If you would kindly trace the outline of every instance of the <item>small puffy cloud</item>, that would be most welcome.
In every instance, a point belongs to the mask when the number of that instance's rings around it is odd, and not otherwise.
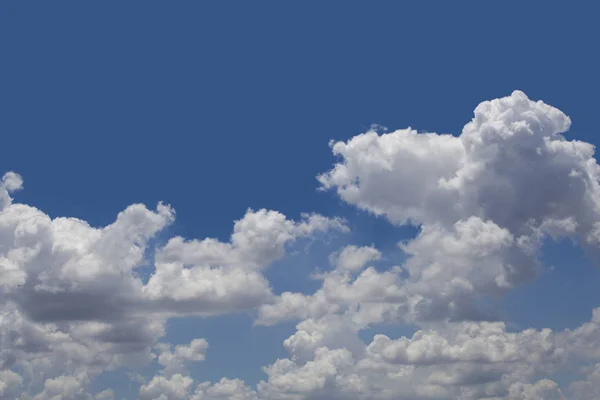
[[[255,391],[247,386],[242,380],[222,378],[219,382],[214,383],[206,382],[200,383],[197,387],[194,394],[191,398],[191,400],[258,400],[257,395]]]
[[[303,214],[301,221],[296,222],[288,219],[281,213],[263,209],[256,211],[249,209],[242,219],[235,222],[229,243],[224,243],[212,238],[187,241],[180,237],[172,238],[167,244],[156,256],[160,263],[168,263],[179,262],[186,265],[202,266],[241,267],[248,269],[263,269],[284,256],[286,245],[300,238],[308,237],[314,233],[335,230],[346,232],[348,229],[343,220],[338,218],[328,218],[315,214]]]
[[[333,230],[347,231],[342,220],[328,218],[314,214],[305,214],[300,222],[288,220],[282,213],[264,210],[255,211],[248,210],[245,216],[235,223],[230,242],[224,243],[211,238],[200,240],[186,241],[178,237],[172,239],[156,254],[155,272],[143,289],[143,296],[158,308],[163,307],[169,310],[202,315],[207,315],[238,310],[247,310],[272,301],[272,295],[270,285],[261,271],[284,256],[286,245],[297,239],[307,237],[318,232]]]
[[[489,323],[485,322],[478,323],[470,322],[451,326],[448,332],[441,332],[433,330],[418,331],[409,339],[405,337],[393,340],[384,335],[376,335],[367,350],[376,357],[393,364],[422,365],[433,365],[463,362],[480,363],[508,363],[520,361],[539,362],[542,354],[546,363],[562,361],[566,350],[557,346],[550,330],[537,331],[532,329],[517,333],[508,333],[504,324],[500,322]]]
[[[0,211],[6,208],[12,203],[12,199],[9,194],[15,191],[22,189],[23,184],[23,180],[20,175],[16,173],[11,171],[4,174],[0,183]]]
[[[140,400],[185,400],[189,398],[189,391],[194,381],[190,377],[179,374],[176,374],[169,378],[162,376],[155,376],[151,381],[146,384],[141,386],[139,396]]]
[[[199,362],[204,360],[206,351],[209,347],[208,342],[204,339],[193,339],[189,345],[177,345],[172,350],[170,345],[162,343],[157,346],[159,351],[157,361],[164,369],[163,373],[168,376],[170,376],[176,373],[181,373],[185,372],[185,367],[187,363],[194,362]]]
[[[110,389],[106,389],[99,393],[98,393],[94,396],[94,400],[114,400],[114,392]]]
[[[509,399],[520,400],[567,400],[559,388],[557,383],[548,379],[544,379],[531,384],[516,383],[512,385],[509,390]]]
[[[22,177],[18,174],[14,172],[10,171],[10,172],[5,173],[2,179],[2,183],[4,187],[9,193],[22,189],[23,185],[23,181]]]
[[[91,400],[92,396],[84,390],[89,381],[89,377],[84,372],[76,376],[67,376],[63,375],[52,379],[47,379],[44,383],[44,390],[32,398],[35,400]]]
[[[330,256],[330,263],[334,265],[336,269],[349,272],[354,272],[363,268],[367,263],[381,259],[381,253],[372,246],[359,247],[350,245],[341,250],[339,253]]]

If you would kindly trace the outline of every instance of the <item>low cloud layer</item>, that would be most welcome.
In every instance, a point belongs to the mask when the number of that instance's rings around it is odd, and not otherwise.
[[[113,387],[93,394],[89,385],[100,373],[125,367],[133,371],[152,362],[159,366],[157,374],[139,385],[140,400],[277,400],[382,399],[595,400],[600,394],[600,309],[590,310],[590,321],[572,330],[529,329],[511,332],[494,308],[484,307],[516,287],[535,280],[544,267],[540,260],[543,243],[550,239],[568,238],[589,249],[600,245],[600,170],[591,144],[564,138],[571,121],[562,111],[515,90],[510,96],[481,103],[459,136],[403,130],[382,134],[371,131],[331,145],[338,162],[318,177],[322,190],[337,194],[345,203],[385,218],[393,225],[412,224],[420,229],[416,237],[398,244],[406,257],[400,265],[386,265],[388,258],[379,248],[349,243],[329,256],[330,268],[318,275],[320,287],[312,294],[275,291],[264,272],[284,256],[297,240],[348,232],[344,219],[307,213],[296,222],[273,210],[250,210],[234,223],[230,241],[174,237],[159,245],[149,245],[177,216],[170,206],[160,203],[152,210],[141,204],[130,205],[107,227],[94,227],[76,218],[51,218],[41,210],[16,202],[24,181],[15,171],[4,174],[0,188],[0,355],[0,399],[105,400],[118,398]],[[190,366],[212,357],[210,343],[201,337],[177,346],[165,341],[165,323],[172,317],[207,316],[237,312],[253,313],[256,324],[270,326],[285,320],[297,321],[296,332],[281,344],[290,355],[263,367],[267,377],[254,387],[231,375],[213,383],[192,374]],[[359,333],[382,323],[415,327],[415,334],[394,338],[379,333],[366,343]],[[139,268],[150,265],[153,273],[147,280],[140,277]],[[565,385],[560,376],[577,374]]]

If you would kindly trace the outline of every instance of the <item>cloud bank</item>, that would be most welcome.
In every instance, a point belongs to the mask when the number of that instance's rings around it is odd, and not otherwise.
[[[15,201],[24,181],[16,172],[6,172],[0,185],[0,399],[115,399],[113,388],[91,394],[90,383],[103,372],[125,367],[133,370],[153,362],[160,366],[158,373],[139,386],[140,400],[217,399],[250,400],[288,399],[491,400],[542,399],[594,400],[600,397],[600,308],[590,311],[590,321],[572,330],[529,329],[512,332],[487,304],[512,289],[538,278],[542,245],[548,239],[568,238],[589,249],[600,245],[600,170],[591,144],[564,138],[571,121],[562,111],[515,90],[510,96],[480,103],[460,135],[420,133],[410,128],[383,134],[372,131],[330,145],[338,161],[318,178],[322,190],[335,193],[342,201],[399,225],[412,224],[420,229],[416,237],[398,244],[406,256],[404,263],[378,268],[373,264],[385,262],[385,255],[374,246],[363,247],[350,243],[329,256],[330,268],[318,276],[321,287],[312,294],[275,291],[264,272],[299,239],[348,232],[344,219],[306,213],[296,222],[273,210],[249,210],[235,224],[229,241],[175,237],[155,246],[153,239],[175,219],[175,210],[161,202],[152,210],[141,204],[130,205],[107,227],[94,227],[76,218],[51,218],[41,210]],[[263,367],[267,378],[251,386],[233,376],[210,382],[191,375],[190,366],[211,357],[210,344],[203,337],[175,346],[164,341],[166,321],[176,317],[221,315],[236,312],[253,313],[256,324],[271,326],[287,319],[297,321],[296,332],[282,343],[289,356]],[[392,338],[379,333],[366,343],[359,333],[382,323],[416,327],[414,335]],[[570,383],[559,385],[561,374],[579,372]],[[137,271],[150,263],[152,275],[144,280]]]

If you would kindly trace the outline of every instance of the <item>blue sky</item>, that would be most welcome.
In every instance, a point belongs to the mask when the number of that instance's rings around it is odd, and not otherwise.
[[[329,140],[347,142],[377,124],[391,132],[409,127],[418,131],[459,135],[479,103],[522,91],[533,101],[541,100],[568,115],[572,123],[564,138],[597,144],[600,58],[595,50],[600,34],[597,19],[599,8],[592,3],[540,2],[295,2],[62,2],[4,2],[0,7],[0,131],[2,135],[1,175],[12,170],[24,178],[24,190],[9,192],[16,202],[36,207],[51,217],[76,217],[99,229],[115,221],[117,214],[133,203],[143,203],[152,211],[160,200],[173,206],[176,220],[160,229],[146,250],[149,266],[139,271],[147,282],[155,251],[174,236],[200,240],[209,237],[228,242],[235,223],[250,209],[276,210],[295,222],[306,212],[345,219],[350,232],[328,231],[304,237],[286,246],[289,255],[276,260],[264,273],[277,296],[283,292],[314,293],[323,283],[310,277],[313,272],[330,270],[329,255],[348,245],[377,247],[383,257],[371,260],[381,274],[407,261],[396,242],[415,238],[417,228],[390,221],[390,215],[374,216],[331,190],[321,191],[317,177],[345,159],[332,153]],[[523,283],[494,300],[510,332],[529,328],[574,329],[591,319],[592,309],[600,305],[600,274],[593,256],[586,258],[579,244],[566,237],[556,243],[544,236],[545,245],[538,252],[543,266],[538,278]],[[251,388],[269,376],[260,368],[290,356],[282,342],[296,332],[298,320],[280,322],[272,326],[254,326],[258,306],[249,311],[225,313],[214,317],[183,316],[165,321],[166,334],[156,340],[174,345],[186,345],[198,337],[210,343],[204,361],[191,363],[186,370],[196,383],[224,378],[241,378]],[[139,384],[132,384],[124,368],[108,369],[87,381],[85,390],[93,395],[110,387],[115,399],[152,398],[154,392],[140,395]],[[361,329],[360,336],[368,344],[376,332],[394,338],[414,333],[418,322],[388,322]],[[137,369],[149,381],[162,373],[161,366],[153,361]],[[583,399],[582,391],[563,389],[566,398]],[[43,390],[43,380],[32,385],[31,397]],[[296,398],[321,399],[325,392],[314,393]],[[80,394],[62,394],[62,400],[85,398]],[[284,396],[275,390],[264,397],[275,399]],[[412,191],[411,187],[394,187],[389,190]],[[15,292],[0,292],[12,301]],[[554,379],[563,385],[559,371]]]

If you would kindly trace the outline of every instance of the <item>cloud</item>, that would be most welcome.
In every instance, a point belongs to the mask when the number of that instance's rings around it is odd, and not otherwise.
[[[20,175],[16,174],[15,172],[9,171],[3,175],[2,179],[0,183],[0,210],[2,210],[10,205],[12,201],[12,199],[9,194],[15,191],[22,189],[23,185],[23,180]]]
[[[594,146],[588,143],[566,139],[562,134],[570,127],[570,119],[559,110],[540,101],[531,101],[523,92],[515,91],[511,96],[484,102],[477,106],[473,120],[466,125],[459,136],[419,133],[410,128],[380,135],[372,131],[332,145],[333,153],[342,159],[332,169],[318,177],[323,189],[335,190],[344,201],[378,215],[382,215],[395,224],[411,223],[421,227],[423,234],[433,231],[451,231],[477,220],[510,234],[515,245],[511,262],[505,262],[505,275],[498,278],[501,285],[513,286],[530,280],[535,274],[535,258],[544,236],[571,237],[589,245],[597,245],[600,220],[599,168],[594,157]]]
[[[155,376],[151,381],[140,388],[140,400],[183,400],[188,399],[190,393],[188,393],[193,381],[190,377],[179,374],[175,374],[170,379],[163,376]]]
[[[583,358],[579,352],[580,348],[594,349],[596,338],[593,334],[599,324],[595,319],[600,309],[595,309],[591,320],[572,331],[553,332],[549,329],[528,329],[518,332],[509,332],[503,322],[462,322],[438,324],[433,328],[419,330],[411,336],[394,339],[377,333],[370,343],[364,343],[358,338],[356,326],[349,317],[327,317],[317,321],[307,320],[297,325],[297,332],[284,341],[284,345],[290,354],[290,358],[280,359],[264,369],[269,378],[258,385],[259,398],[272,399],[395,399],[457,399],[472,400],[484,398],[498,400],[535,399],[567,399],[565,392],[552,380],[538,377],[563,373],[571,368],[573,364],[585,361],[598,362],[600,355],[592,353]],[[577,399],[591,399],[597,397],[598,365],[590,368],[586,379],[572,383],[568,390]],[[590,333],[582,339],[582,332]]]
[[[374,246],[348,244],[329,255],[330,268],[317,275],[320,285],[314,293],[276,292],[264,271],[283,258],[294,243],[348,230],[345,220],[308,213],[293,221],[277,211],[249,209],[234,225],[229,239],[172,237],[163,244],[156,239],[176,219],[174,208],[160,202],[153,209],[137,203],[126,207],[111,224],[97,228],[77,218],[52,218],[37,208],[15,202],[12,196],[23,187],[23,179],[14,172],[5,173],[0,184],[0,276],[0,398],[32,398],[38,400],[108,400],[119,396],[115,387],[93,395],[87,388],[100,373],[125,367],[131,370],[155,362],[156,376],[138,380],[141,400],[282,400],[435,399],[439,400],[594,399],[598,397],[600,310],[595,309],[589,322],[571,330],[528,329],[510,332],[491,306],[508,291],[535,279],[543,267],[539,257],[546,239],[567,237],[591,250],[600,245],[600,173],[591,144],[564,137],[571,120],[559,110],[516,91],[507,97],[481,103],[459,136],[419,133],[409,128],[379,135],[374,130],[331,145],[339,162],[318,177],[322,189],[334,191],[346,203],[381,216],[394,225],[414,224],[419,234],[398,244],[405,256],[400,264],[384,265],[389,258]],[[284,320],[296,320],[296,331],[281,344],[290,354],[263,367],[266,378],[253,387],[232,376],[213,382],[198,382],[190,375],[189,366],[213,356],[207,341],[199,337],[177,346],[164,341],[166,323],[171,317],[210,316],[238,312],[256,312],[256,324],[272,325]],[[361,332],[382,323],[414,328],[416,333],[397,338],[377,333],[365,343]],[[581,367],[577,377],[563,388],[554,378],[576,367]],[[141,278],[141,266],[152,270],[150,277]]]
[[[249,210],[241,220],[235,222],[234,229],[229,243],[223,243],[211,238],[201,240],[186,241],[179,237],[171,239],[156,255],[155,272],[143,288],[143,296],[155,307],[186,314],[208,315],[226,312],[247,310],[272,301],[271,288],[261,271],[284,256],[286,245],[300,238],[308,237],[315,233],[333,230],[338,230],[344,232],[348,229],[340,219],[330,219],[314,214],[304,214],[300,222],[289,221],[282,213],[262,209],[258,211]]]
[[[298,239],[333,231],[347,231],[344,221],[306,213],[299,222],[290,220],[280,213],[266,210],[248,211],[235,225],[230,242],[224,243],[212,239],[188,240],[179,237],[171,239],[164,245],[149,245],[156,235],[175,220],[175,212],[171,207],[160,203],[152,210],[141,204],[131,205],[119,214],[114,222],[104,227],[92,227],[85,221],[74,218],[51,218],[39,209],[15,202],[7,195],[22,186],[22,179],[15,173],[6,173],[0,186],[1,207],[0,212],[0,294],[4,300],[0,307],[0,340],[2,344],[1,362],[4,368],[19,368],[28,383],[44,384],[44,389],[36,398],[86,398],[90,396],[84,389],[91,379],[104,371],[126,366],[135,368],[153,360],[153,349],[165,332],[165,323],[171,316],[210,315],[250,310],[273,299],[270,284],[261,273],[272,263],[285,256],[286,246]],[[157,357],[171,380],[188,362],[201,361],[207,344],[201,338],[187,346],[176,346],[173,350],[165,349]],[[6,370],[2,378],[2,390],[11,394],[23,383]],[[149,264],[155,268],[152,275],[146,282],[138,275],[138,268]],[[169,385],[162,381],[147,384],[146,393],[157,385]],[[147,256],[154,252],[154,262]]]
[[[590,367],[589,366],[587,375],[584,380],[574,382],[570,384],[568,390],[571,395],[572,400],[590,400],[597,399],[600,395],[600,364],[595,365]]]
[[[373,131],[331,145],[340,161],[329,171],[317,177],[325,190],[334,190],[346,202],[385,218],[397,225],[411,223],[420,227],[417,237],[398,244],[407,256],[403,264],[383,270],[367,266],[368,262],[380,258],[378,249],[348,247],[330,256],[331,270],[320,275],[322,287],[312,294],[286,292],[260,308],[257,323],[268,325],[287,319],[300,319],[296,333],[283,342],[291,358],[279,360],[266,369],[270,378],[259,385],[259,394],[267,398],[322,399],[403,398],[470,399],[565,398],[562,390],[551,379],[532,380],[564,368],[567,362],[588,362],[598,360],[596,341],[597,317],[573,331],[558,332],[529,330],[510,334],[502,322],[484,322],[498,319],[493,310],[481,308],[481,300],[496,299],[512,288],[535,279],[541,268],[539,253],[546,238],[570,237],[584,246],[597,246],[599,215],[598,169],[592,145],[561,136],[570,127],[570,119],[554,107],[530,100],[518,90],[512,96],[481,103],[459,137],[403,130],[381,135]],[[357,335],[359,331],[379,322],[426,326],[411,338],[392,339],[379,334],[361,350]],[[584,380],[578,385],[586,389],[591,384]]]
[[[475,117],[464,128],[460,136],[421,133],[408,129],[382,134],[371,131],[332,145],[333,153],[341,158],[332,169],[318,177],[323,189],[334,190],[345,202],[379,215],[398,225],[409,223],[419,226],[420,232],[416,238],[399,245],[409,259],[393,274],[381,274],[369,269],[356,278],[351,274],[362,269],[360,255],[352,255],[357,264],[348,269],[337,266],[335,271],[325,277],[322,290],[309,297],[285,293],[274,304],[261,307],[260,322],[270,323],[285,317],[307,318],[325,310],[350,306],[352,302],[379,309],[380,318],[397,318],[412,323],[450,318],[456,320],[492,319],[497,317],[478,306],[482,299],[499,297],[509,289],[534,280],[540,271],[539,253],[545,238],[570,237],[585,246],[597,247],[600,222],[600,170],[594,158],[594,146],[580,141],[569,141],[562,134],[570,127],[570,119],[559,110],[540,101],[530,101],[523,92],[515,91],[511,96],[481,103],[475,110]],[[379,297],[379,305],[375,307],[372,300]]]
[[[22,189],[23,184],[23,180],[21,176],[14,172],[10,171],[5,173],[2,179],[3,187],[4,185],[5,190],[10,193]]]
[[[560,219],[570,216],[596,215],[598,185],[595,179],[599,171],[593,159],[593,146],[583,142],[566,140],[561,134],[570,127],[570,119],[559,110],[543,103],[529,100],[523,92],[515,91],[511,96],[481,103],[475,110],[475,116],[458,137],[431,133],[418,133],[410,128],[380,135],[373,131],[354,137],[346,143],[338,142],[332,145],[333,153],[343,159],[331,170],[318,177],[324,189],[335,189],[342,199],[349,203],[386,217],[394,223],[401,224],[411,221],[416,224],[438,223],[453,224],[460,220],[474,216],[492,220],[502,228],[507,228],[514,234],[527,233],[531,220],[539,226],[546,219]]]
[[[12,371],[8,370],[0,370],[0,398],[7,398],[16,397],[20,390],[23,383],[23,379],[16,373]]]
[[[242,381],[238,379],[231,379],[223,378],[218,382],[214,383],[206,382],[200,383],[197,387],[194,394],[191,398],[191,400],[257,400],[257,395],[255,391],[250,388]]]
[[[382,254],[372,246],[359,247],[351,245],[344,248],[342,251],[337,254],[333,254],[330,258],[330,262],[335,265],[337,269],[352,272],[362,269],[368,262],[380,260]]]
[[[164,368],[163,373],[166,376],[171,376],[177,373],[184,373],[186,372],[185,368],[187,363],[203,361],[205,358],[205,353],[209,346],[207,341],[204,339],[193,339],[189,345],[177,345],[173,350],[169,344],[161,343],[156,346],[159,351],[157,362]]]

